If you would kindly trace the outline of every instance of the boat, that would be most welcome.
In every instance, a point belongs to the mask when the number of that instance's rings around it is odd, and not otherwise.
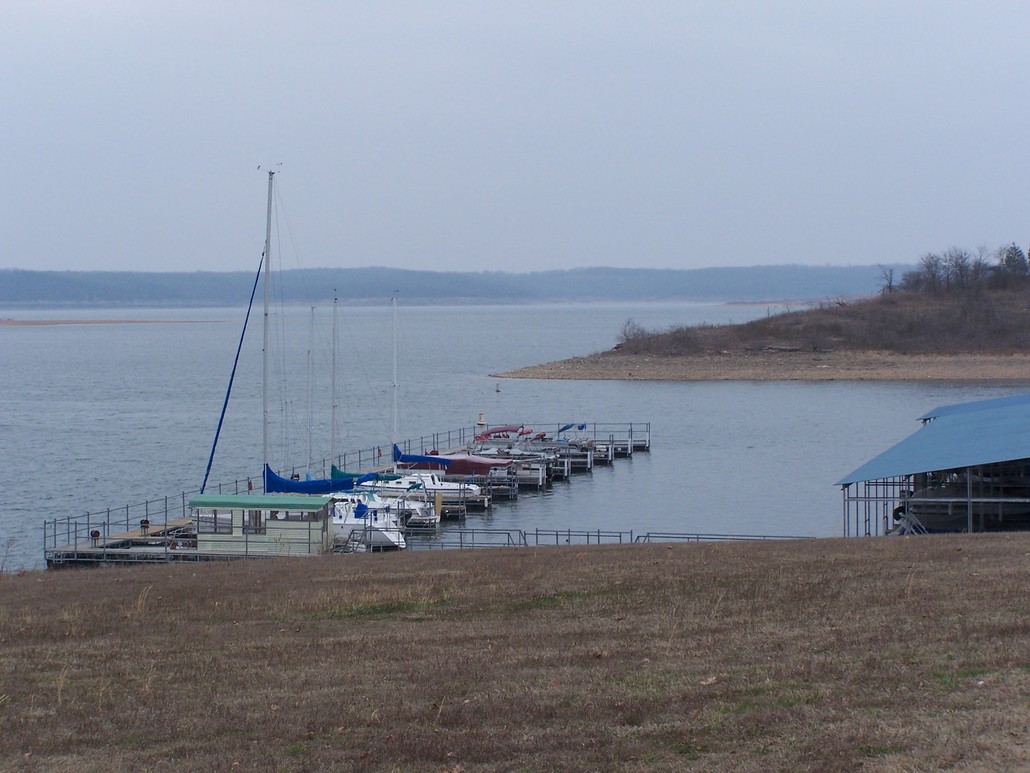
[[[474,439],[478,442],[484,442],[492,438],[506,440],[523,434],[524,426],[511,424],[486,428],[477,433]]]
[[[354,490],[355,480],[350,476],[340,477],[332,475],[322,479],[309,476],[304,479],[296,478],[286,478],[275,473],[268,464],[266,448],[263,478],[265,492],[291,493],[323,495]],[[337,366],[336,361],[337,339],[337,299],[334,297],[333,314],[333,357],[331,369],[332,381],[332,407],[330,427],[330,458],[334,458],[337,420],[336,379]],[[311,446],[310,429],[312,422],[309,416],[308,427],[308,457],[311,457]]]
[[[536,431],[523,425],[502,425],[491,427],[487,426],[482,411],[476,426],[477,430],[473,441],[469,447],[472,453],[485,453],[492,449],[520,450],[526,452],[539,452],[558,451],[568,448],[587,450],[593,449],[595,442],[591,437],[569,436],[565,433],[572,429],[586,430],[586,423],[568,423],[560,426],[553,435],[546,431]]]
[[[973,471],[959,470],[917,475],[912,478],[914,488],[902,496],[900,504],[893,510],[893,534],[941,533],[1027,530],[1030,526],[1030,485],[1024,463],[1015,462],[990,465]]]
[[[433,496],[439,493],[448,496],[473,496],[478,497],[483,494],[482,486],[472,482],[446,481],[435,472],[431,471],[413,471],[405,474],[387,476],[385,479],[361,483],[361,487],[379,492],[389,496],[398,496],[409,495],[413,492],[422,491],[429,496]]]
[[[567,479],[574,469],[590,469],[593,465],[594,440],[588,438],[568,437],[564,434],[571,429],[585,429],[587,425],[571,423],[562,425],[552,436],[548,431],[536,431],[523,425],[510,424],[488,427],[481,412],[477,427],[477,433],[467,449],[470,454],[491,459],[510,459],[513,463],[512,471],[520,485],[541,486],[556,479]]]
[[[330,523],[336,516],[330,514],[331,494],[354,489],[357,479],[302,480],[280,476],[269,466],[269,394],[268,390],[269,306],[271,231],[275,171],[269,171],[265,245],[258,273],[255,279],[233,368],[200,493],[189,501],[197,535],[196,548],[199,553],[207,552],[280,555],[314,554],[329,550],[336,530]],[[263,428],[262,467],[264,494],[213,495],[204,493],[221,430],[258,284],[263,274],[264,279],[263,370],[262,376]],[[378,520],[366,518],[366,524]]]
[[[450,476],[490,475],[491,470],[512,466],[513,461],[509,459],[499,459],[467,453],[441,454],[436,451],[420,455],[402,453],[398,446],[393,445],[393,458],[396,470],[427,470],[443,472]]]
[[[356,479],[351,477],[324,479],[314,479],[286,478],[277,474],[265,462],[263,479],[265,493],[285,493],[315,495],[322,495],[350,491],[354,488]]]
[[[402,517],[402,503],[397,500],[386,500],[369,491],[352,491],[332,495],[331,522],[335,544],[349,550],[400,550],[406,547]]]
[[[189,500],[193,530],[192,537],[173,540],[171,546],[178,554],[190,552],[198,556],[254,557],[273,556],[310,556],[325,553],[332,547],[332,536],[329,522],[330,496],[269,495],[265,494],[197,494]]]
[[[442,506],[438,507],[423,494],[420,498],[417,491],[413,491],[395,498],[400,517],[406,528],[434,528],[440,524]]]
[[[518,485],[542,488],[557,478],[564,479],[568,478],[571,470],[571,464],[569,460],[562,457],[554,450],[545,450],[533,451],[515,447],[510,448],[488,447],[478,453],[482,456],[502,460],[509,460],[512,464],[507,468],[498,468],[497,472],[490,473],[490,477],[497,475],[506,475],[514,478]]]

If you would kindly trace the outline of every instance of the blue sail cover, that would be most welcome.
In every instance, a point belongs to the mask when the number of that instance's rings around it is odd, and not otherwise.
[[[393,445],[393,459],[395,463],[410,464],[436,464],[445,467],[451,465],[451,460],[447,457],[436,455],[421,455],[403,454],[397,445]]]
[[[354,489],[356,478],[350,478],[303,480],[295,480],[284,478],[273,472],[266,463],[264,471],[264,492],[269,493],[292,493],[318,495],[342,491],[348,491]]]

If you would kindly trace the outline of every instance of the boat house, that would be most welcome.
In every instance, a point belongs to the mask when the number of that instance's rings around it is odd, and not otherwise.
[[[939,407],[918,418],[923,425],[913,434],[872,459],[836,482],[842,487],[844,536],[1025,530],[1030,528],[1030,394]]]
[[[269,495],[265,494],[203,494],[192,497],[189,502],[196,534],[196,550],[199,555],[282,556],[312,555],[327,552],[331,547],[330,508],[332,496]]]

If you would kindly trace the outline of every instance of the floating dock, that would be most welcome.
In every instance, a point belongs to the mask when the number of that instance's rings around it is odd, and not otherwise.
[[[255,518],[255,510],[236,511],[228,523],[227,538],[239,526],[238,538],[213,542],[197,538],[207,533],[189,504],[200,492],[184,492],[179,495],[95,513],[87,513],[45,521],[44,526],[44,555],[48,568],[129,563],[224,560],[303,554],[292,550],[280,553],[268,550],[270,540],[258,539],[250,518]],[[462,519],[468,510],[486,510],[494,500],[515,500],[523,488],[543,489],[556,480],[566,480],[578,474],[590,472],[595,464],[608,464],[637,452],[650,450],[650,422],[627,423],[594,423],[578,425],[577,443],[557,443],[553,457],[546,463],[514,464],[506,474],[455,478],[482,486],[482,494],[443,500],[441,518]],[[474,442],[479,428],[471,427],[411,439],[399,445],[404,453],[426,454],[433,450],[465,450]],[[341,469],[382,471],[383,447],[372,447],[343,455],[323,463],[327,472],[333,464]],[[261,475],[207,488],[219,495],[260,496]],[[484,546],[484,530],[461,530],[473,544]],[[510,533],[504,544],[528,544],[526,535]],[[411,548],[423,547],[417,539],[408,543]],[[550,426],[546,423],[537,423],[538,430]],[[475,533],[480,533],[480,541],[476,544]]]
[[[188,557],[198,560],[194,549],[196,545],[193,518],[181,517],[153,527],[141,525],[133,529],[117,530],[119,525],[108,523],[82,523],[71,519],[52,523],[54,530],[47,535],[49,544],[46,550],[47,567],[154,561],[166,562]],[[65,526],[61,531],[57,529],[58,525]]]

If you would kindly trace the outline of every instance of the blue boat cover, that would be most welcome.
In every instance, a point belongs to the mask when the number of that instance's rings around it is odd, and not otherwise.
[[[393,449],[393,459],[395,463],[410,464],[437,464],[446,467],[450,465],[451,461],[448,457],[437,455],[420,455],[406,454],[402,453],[398,446],[394,444]]]
[[[347,478],[306,480],[295,480],[284,478],[273,472],[266,463],[264,471],[264,492],[271,493],[326,494],[335,492],[353,490],[357,478]]]

